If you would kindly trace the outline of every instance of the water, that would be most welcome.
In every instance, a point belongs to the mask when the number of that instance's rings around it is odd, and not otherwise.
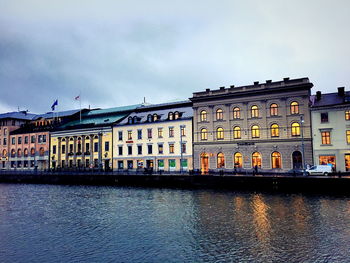
[[[350,197],[315,196],[231,192],[200,190],[181,190],[79,186],[29,185],[0,184],[0,262],[187,262],[350,262]]]

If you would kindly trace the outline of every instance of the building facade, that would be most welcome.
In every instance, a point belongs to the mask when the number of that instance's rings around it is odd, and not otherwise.
[[[332,166],[335,171],[350,172],[350,92],[345,92],[344,87],[340,87],[336,93],[321,94],[320,90],[312,98],[313,103],[311,108],[313,143],[314,156],[315,164],[328,164]]]
[[[305,164],[313,164],[311,130],[309,104],[310,92],[313,85],[307,78],[297,79],[286,78],[278,82],[267,81],[261,85],[257,81],[252,85],[237,87],[232,86],[228,88],[222,87],[220,89],[194,93],[192,98],[194,114],[193,120],[194,126],[194,168],[206,173],[210,170],[236,169],[246,169],[259,168],[264,170],[281,171],[287,171],[294,168],[301,168]]]
[[[36,114],[31,114],[25,111],[18,112],[12,112],[0,114],[0,158],[1,162],[0,165],[0,169],[10,169],[10,144],[11,146],[10,139],[10,133],[18,129],[23,125],[31,120]]]
[[[51,145],[50,149],[51,155],[51,169],[99,169],[110,170],[113,168],[112,163],[112,125],[122,120],[140,105],[132,105],[130,106],[120,107],[105,109],[97,109],[82,113],[81,118],[67,123],[57,128],[51,135]]]
[[[145,106],[137,109],[121,122],[113,127],[113,156],[114,166],[117,169],[139,170],[150,169],[157,171],[187,171],[192,169],[192,119],[193,115],[192,104],[190,101],[184,101],[173,103]]]

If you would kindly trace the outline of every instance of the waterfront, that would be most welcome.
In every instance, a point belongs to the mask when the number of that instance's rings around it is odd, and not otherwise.
[[[199,190],[159,189],[124,187],[0,184],[0,262],[192,262],[347,262],[350,248],[350,197],[292,194],[280,194]]]

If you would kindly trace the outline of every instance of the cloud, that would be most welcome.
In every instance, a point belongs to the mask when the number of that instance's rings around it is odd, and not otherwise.
[[[192,92],[227,85],[245,85],[257,80],[263,81],[267,79],[279,80],[284,77],[308,77],[315,85],[315,90],[333,92],[337,86],[349,86],[350,53],[347,29],[350,19],[346,12],[349,8],[348,1],[339,1],[335,4],[329,1],[263,1],[178,1],[172,4],[162,1],[58,1],[51,3],[41,0],[28,0],[23,3],[16,0],[0,2],[1,17],[0,22],[0,104],[25,107],[34,112],[48,112],[54,99],[59,98],[59,111],[79,107],[73,98],[81,92],[83,107],[110,107],[138,103],[146,97],[147,101],[154,103],[191,97]]]

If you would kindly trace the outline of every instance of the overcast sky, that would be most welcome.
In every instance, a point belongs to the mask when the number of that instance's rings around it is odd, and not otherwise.
[[[324,92],[335,92],[337,87],[344,86],[349,90],[350,82],[350,0],[298,0],[288,1],[248,0],[206,1],[180,0],[174,1],[122,0],[61,0],[57,1],[37,0],[0,0],[0,111],[25,110],[36,113],[47,112],[55,99],[59,101],[58,111],[80,107],[73,98],[81,93],[83,107],[110,107],[140,103],[145,96],[148,103],[157,103],[190,98],[192,92],[232,85],[247,85],[255,81],[280,80],[284,77],[296,78],[307,77],[314,83],[313,94],[318,90]]]

